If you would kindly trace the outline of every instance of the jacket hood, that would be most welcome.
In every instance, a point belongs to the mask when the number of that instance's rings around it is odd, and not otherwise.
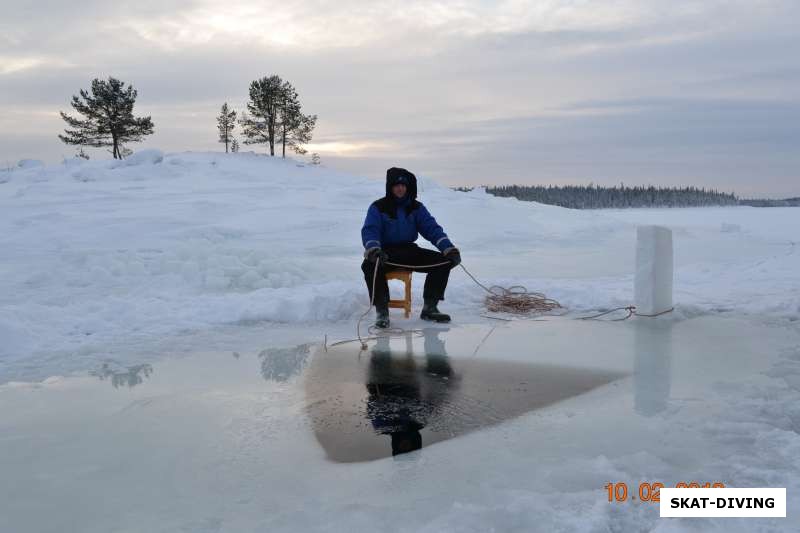
[[[392,167],[387,170],[386,177],[386,185],[385,194],[386,198],[392,199],[393,197],[391,190],[394,185],[400,183],[404,183],[407,188],[406,198],[410,201],[416,200],[417,196],[417,181],[415,175],[404,168]]]

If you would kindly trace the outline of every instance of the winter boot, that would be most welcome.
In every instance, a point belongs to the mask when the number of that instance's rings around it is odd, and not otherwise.
[[[448,314],[440,312],[437,307],[438,299],[425,299],[424,305],[421,313],[420,318],[424,320],[428,320],[438,322],[450,322],[451,318]]]
[[[390,327],[389,310],[387,301],[382,303],[375,303],[376,311],[376,317],[375,326],[376,328],[385,329]]]

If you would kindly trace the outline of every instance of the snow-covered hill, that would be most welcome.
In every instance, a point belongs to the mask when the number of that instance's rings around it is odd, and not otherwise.
[[[0,175],[0,381],[45,377],[50,373],[84,369],[110,353],[149,350],[170,336],[193,337],[216,328],[287,325],[329,331],[347,331],[368,303],[361,273],[360,227],[368,204],[383,193],[383,177],[354,177],[320,167],[252,154],[192,153],[163,154],[145,150],[122,162],[70,160],[54,167],[27,163]],[[626,304],[632,300],[631,278],[636,224],[659,222],[676,230],[676,301],[681,314],[721,313],[762,314],[782,320],[796,320],[800,313],[800,255],[797,250],[800,209],[735,208],[610,211],[578,211],[493,197],[481,192],[455,192],[419,174],[421,198],[461,249],[466,267],[488,284],[524,284],[558,299],[575,312]],[[461,322],[479,319],[482,293],[461,271],[453,273],[445,307]],[[418,300],[421,283],[414,285]]]

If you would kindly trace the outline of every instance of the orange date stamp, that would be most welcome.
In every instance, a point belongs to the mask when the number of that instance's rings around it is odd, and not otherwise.
[[[665,487],[664,483],[657,482],[651,483],[643,482],[638,485],[638,493],[629,493],[628,485],[624,482],[618,482],[616,483],[607,483],[604,487],[607,492],[608,502],[619,503],[629,501],[637,501],[657,503],[660,502],[660,489]],[[691,482],[680,482],[675,485],[675,488],[725,488],[724,483],[718,482],[712,482],[701,483],[693,481]]]

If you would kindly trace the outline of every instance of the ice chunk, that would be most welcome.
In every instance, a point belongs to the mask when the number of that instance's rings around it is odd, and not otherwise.
[[[673,268],[673,255],[672,234],[671,230],[665,227],[653,225],[646,225],[637,227],[636,269],[635,276],[635,303],[638,313],[653,314],[668,310],[672,307]]]
[[[146,164],[157,164],[162,162],[164,156],[163,152],[157,149],[145,149],[136,152],[124,160],[124,166],[132,166]]]
[[[30,159],[23,159],[18,161],[17,166],[23,169],[36,168],[43,167],[44,163],[40,160]]]

